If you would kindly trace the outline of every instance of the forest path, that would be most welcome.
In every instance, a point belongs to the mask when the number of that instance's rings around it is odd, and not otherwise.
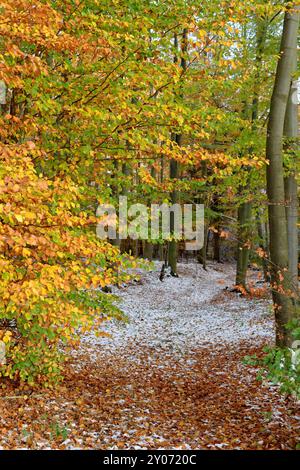
[[[114,292],[121,298],[121,308],[128,317],[129,322],[123,325],[118,322],[107,324],[106,330],[112,337],[96,339],[95,334],[89,334],[84,338],[83,347],[90,352],[90,357],[95,358],[98,354],[119,352],[122,356],[137,357],[144,348],[156,348],[160,355],[166,355],[170,353],[178,358],[200,347],[212,345],[216,348],[235,344],[245,340],[250,340],[252,345],[273,340],[274,334],[274,327],[270,308],[266,300],[248,300],[226,290],[226,286],[233,287],[235,272],[234,265],[211,263],[206,272],[199,263],[179,263],[178,268],[179,278],[166,277],[162,283],[159,279],[159,274],[162,263],[156,262],[152,271],[146,273],[140,270],[140,281],[120,288],[114,288]]]
[[[112,337],[97,337],[92,333],[84,336],[80,347],[67,367],[65,383],[58,392],[50,391],[39,397],[32,396],[25,403],[21,420],[16,431],[15,418],[20,404],[13,401],[7,409],[6,422],[11,421],[10,433],[6,435],[4,448],[19,447],[47,448],[152,449],[290,449],[296,446],[299,423],[294,403],[279,395],[276,388],[267,383],[257,381],[257,368],[243,364],[243,356],[261,352],[261,345],[273,343],[274,327],[268,301],[245,299],[224,288],[233,285],[235,268],[229,264],[210,264],[206,273],[198,264],[179,264],[179,279],[168,277],[161,283],[158,278],[161,264],[156,263],[153,272],[141,273],[141,281],[114,290],[122,299],[121,307],[129,317],[129,324],[109,323],[105,329]]]

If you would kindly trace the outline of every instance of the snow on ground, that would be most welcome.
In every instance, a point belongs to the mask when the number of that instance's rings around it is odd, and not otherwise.
[[[128,317],[128,323],[111,322],[106,325],[105,330],[111,337],[98,337],[92,332],[83,337],[82,348],[89,350],[90,357],[96,359],[98,353],[125,353],[131,343],[135,343],[135,348],[130,347],[131,354],[137,353],[140,348],[153,348],[180,356],[202,346],[213,345],[217,348],[236,344],[247,339],[253,344],[272,341],[274,334],[274,327],[270,307],[266,300],[249,300],[235,293],[230,293],[225,287],[231,287],[234,283],[234,266],[227,264],[210,264],[207,271],[203,270],[202,266],[195,263],[179,264],[179,278],[166,277],[162,283],[158,278],[162,263],[156,262],[151,272],[141,274],[140,282],[119,288],[114,287],[114,293],[121,298],[121,308]]]
[[[265,381],[257,381],[258,367],[243,364],[244,355],[261,354],[261,345],[273,343],[274,329],[269,301],[262,299],[247,299],[229,291],[234,283],[234,265],[211,263],[205,272],[199,264],[179,264],[179,278],[166,277],[163,283],[159,279],[161,263],[155,263],[152,272],[140,272],[140,280],[112,290],[123,300],[121,306],[129,320],[127,324],[111,322],[105,325],[110,337],[97,337],[93,331],[83,337],[79,349],[73,352],[72,357],[65,370],[65,380],[60,388],[30,395],[23,399],[5,396],[6,391],[0,391],[1,418],[0,422],[1,446],[6,449],[19,448],[52,449],[294,449],[299,441],[299,412],[294,403],[278,393],[278,389]]]

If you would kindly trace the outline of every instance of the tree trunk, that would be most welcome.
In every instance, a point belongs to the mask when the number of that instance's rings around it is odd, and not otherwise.
[[[153,249],[154,247],[152,243],[147,240],[145,240],[143,244],[143,258],[147,259],[151,261],[152,261],[153,257]]]
[[[111,186],[112,191],[112,195],[115,199],[116,204],[117,204],[120,193],[118,185],[118,179],[119,167],[119,163],[118,159],[113,161],[114,171],[113,178],[113,182]],[[112,239],[109,240],[112,245],[120,248],[121,242],[118,231],[119,229],[120,228],[116,227],[116,238]]]
[[[298,229],[297,225],[298,213],[298,207],[297,182],[296,177],[294,172],[285,178],[285,182],[286,210],[287,222],[288,244],[288,262],[289,270],[292,282],[293,291],[298,292]]]
[[[168,253],[168,264],[171,269],[171,275],[177,276],[177,258],[178,246],[177,240],[173,239],[169,242]],[[182,38],[182,42],[181,51],[182,51],[181,64],[180,64],[183,71],[186,70],[187,64],[185,55],[187,51],[187,29],[184,29]],[[170,179],[177,179],[179,176],[179,165],[176,160],[172,159],[170,163]],[[179,199],[177,190],[172,191],[170,199],[172,204],[177,203]],[[174,134],[173,139],[179,147],[182,145],[182,134]],[[171,237],[174,233],[174,213],[172,212],[170,216],[170,229]],[[174,39],[174,44],[176,51],[178,47],[178,41],[176,33]],[[174,60],[175,64],[178,61],[176,54]]]
[[[198,255],[198,262],[201,263],[204,270],[207,270],[207,254],[208,238],[209,230],[208,225],[206,222],[204,229],[204,237],[203,246],[199,252]]]
[[[238,209],[239,232],[237,262],[236,281],[236,285],[246,289],[246,279],[247,271],[249,260],[249,248],[247,244],[250,238],[249,233],[249,227],[251,219],[251,215],[252,203],[243,203]]]
[[[218,225],[218,231],[213,233],[213,260],[218,262],[219,263],[221,262],[220,251],[220,231],[219,233],[220,228]]]
[[[264,279],[266,283],[270,283],[269,267],[267,257],[268,259],[268,253],[267,249],[268,245],[268,238],[267,236],[265,224],[261,221],[261,214],[257,214],[257,229],[259,240],[259,247],[264,251],[265,255],[262,259],[262,264],[264,275]]]
[[[296,164],[297,152],[299,149],[298,135],[299,137],[298,122],[297,86],[297,82],[292,80],[290,90],[285,117],[284,130],[284,134],[287,139],[285,146],[285,150],[289,152],[292,157],[292,168],[289,168],[289,172],[285,179],[285,188],[286,210],[287,223],[288,243],[288,258],[289,270],[293,286],[293,289],[297,294],[298,290],[298,229],[297,225],[298,211],[298,201],[296,171],[295,172]],[[295,54],[293,68],[293,72],[297,72],[297,57]]]
[[[159,244],[159,257],[160,261],[165,261],[165,248],[164,244],[160,243],[162,244]]]
[[[288,245],[287,226],[285,208],[284,174],[283,165],[283,136],[285,116],[290,88],[291,76],[293,68],[293,58],[296,52],[299,21],[299,7],[294,6],[292,10],[286,11],[283,28],[280,52],[280,57],[278,61],[270,109],[267,136],[266,156],[268,161],[267,170],[267,182],[268,208],[270,235],[271,281],[276,323],[276,341],[278,346],[290,346],[292,342],[291,334],[285,325],[296,315],[295,307],[289,292],[291,285],[291,279],[288,269]]]
[[[154,245],[151,240],[151,231],[149,228],[149,239],[144,241],[143,244],[143,256],[144,258],[149,260],[152,261],[154,252]],[[151,170],[151,174],[152,178],[157,179],[157,174],[155,169],[152,165]],[[151,205],[151,200],[149,200],[149,204]]]
[[[177,276],[177,242],[174,238],[169,242],[168,253],[168,264],[171,269],[171,275]],[[178,178],[179,174],[178,167],[178,162],[175,160],[171,160],[170,165],[170,179],[174,179]],[[170,229],[171,237],[174,233],[175,226],[174,221],[174,212],[171,212],[170,217]],[[172,205],[178,203],[178,192],[175,190],[171,192],[171,197],[170,197]],[[180,136],[176,135],[174,139],[179,146],[181,142]]]
[[[249,248],[248,244],[249,232],[247,225],[250,226],[251,220],[252,205],[251,202],[245,202],[238,208],[238,245],[237,258],[236,281],[236,285],[246,289],[246,281],[249,258]],[[262,62],[265,45],[268,23],[265,19],[258,21],[256,36],[256,52],[255,65],[256,69],[253,94],[251,118],[253,132],[256,129],[259,109],[259,100],[260,82],[259,84]],[[249,153],[253,152],[250,148]]]

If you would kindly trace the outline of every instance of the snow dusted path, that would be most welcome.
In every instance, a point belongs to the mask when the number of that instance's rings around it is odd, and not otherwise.
[[[243,363],[244,355],[261,354],[261,346],[273,343],[274,327],[268,301],[244,299],[224,288],[233,286],[234,270],[231,265],[210,264],[206,273],[198,264],[180,264],[179,269],[180,278],[166,278],[162,284],[158,278],[161,264],[156,264],[153,272],[141,273],[141,280],[114,290],[122,299],[121,306],[129,318],[128,324],[108,323],[106,329],[111,337],[98,337],[93,333],[86,335],[66,368],[65,381],[60,389],[31,395],[24,400],[2,400],[0,427],[1,443],[2,448],[67,449],[287,449],[294,449],[299,441],[299,411],[293,401],[284,397],[270,383],[257,381],[258,369]]]
[[[252,344],[273,341],[274,331],[270,309],[265,300],[257,301],[250,301],[225,291],[224,286],[233,286],[234,276],[234,267],[230,265],[215,264],[210,266],[208,271],[204,271],[198,263],[179,264],[179,278],[166,277],[162,283],[159,279],[159,273],[162,263],[156,263],[152,273],[142,274],[140,283],[119,289],[115,288],[114,292],[122,299],[121,308],[128,315],[129,323],[123,325],[119,323],[109,324],[106,330],[111,334],[111,338],[96,338],[92,333],[85,338],[83,345],[89,348],[92,357],[99,351],[117,354],[121,353],[138,355],[140,348],[149,347],[172,353],[178,357],[202,346],[213,345],[217,347],[236,344],[244,340],[249,340]],[[136,343],[134,348],[128,347],[131,342]]]

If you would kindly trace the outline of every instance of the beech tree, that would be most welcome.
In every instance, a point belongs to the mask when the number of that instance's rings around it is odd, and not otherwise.
[[[292,289],[296,295],[298,292],[298,227],[297,223],[299,206],[298,205],[297,162],[297,158],[299,154],[299,133],[298,110],[298,83],[295,79],[295,74],[297,70],[297,50],[295,47],[294,52],[292,73],[293,73],[290,85],[290,89],[285,116],[284,129],[285,142],[284,143],[284,150],[288,160],[286,164],[285,187],[286,209],[288,244],[288,257],[289,271],[292,283]]]
[[[299,24],[299,15],[300,7],[295,5],[289,5],[285,14],[280,51],[270,108],[267,136],[267,146],[266,153],[268,162],[267,169],[267,185],[270,234],[271,282],[276,321],[276,339],[279,346],[291,346],[292,338],[290,332],[287,328],[287,324],[296,316],[296,307],[292,297],[292,281],[289,269],[288,233],[286,215],[286,203],[284,186],[283,143],[284,126],[287,107],[297,46],[297,39]]]

